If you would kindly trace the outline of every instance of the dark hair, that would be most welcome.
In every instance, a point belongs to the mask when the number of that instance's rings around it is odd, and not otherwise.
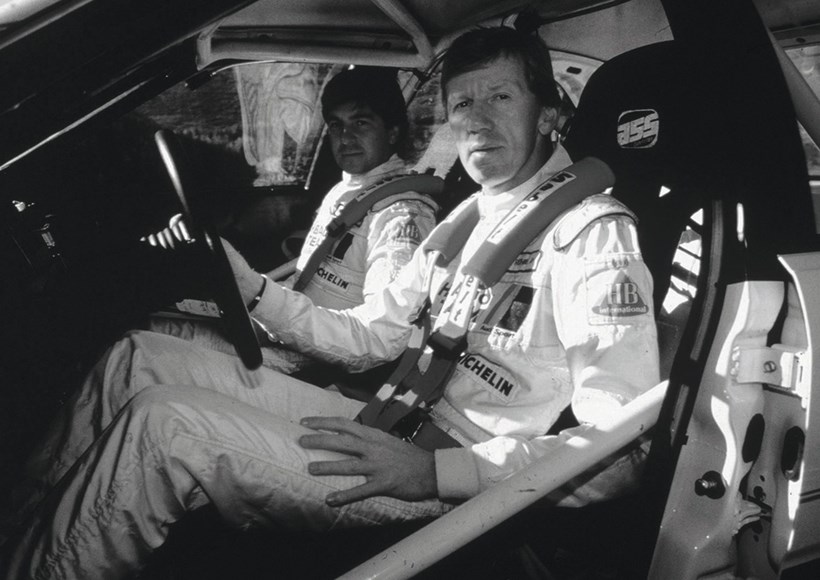
[[[452,78],[461,74],[476,70],[501,57],[517,58],[524,68],[528,88],[535,94],[542,106],[559,108],[561,101],[554,78],[549,52],[542,40],[536,34],[525,34],[508,27],[496,27],[494,28],[479,28],[465,33],[454,40],[444,56],[442,67],[441,82],[442,97],[446,110],[447,92],[447,85]]]
[[[367,106],[383,120],[387,128],[399,127],[398,142],[400,149],[407,135],[408,123],[405,101],[397,80],[396,71],[388,69],[362,66],[342,71],[332,78],[326,85],[321,98],[323,116],[326,122],[329,113],[338,106],[351,103],[361,106]]]

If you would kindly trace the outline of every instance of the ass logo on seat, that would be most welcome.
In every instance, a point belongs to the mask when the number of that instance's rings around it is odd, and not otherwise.
[[[617,138],[619,146],[624,149],[642,149],[654,147],[658,141],[659,133],[659,116],[656,110],[652,109],[629,110],[620,114],[618,121],[618,131]]]

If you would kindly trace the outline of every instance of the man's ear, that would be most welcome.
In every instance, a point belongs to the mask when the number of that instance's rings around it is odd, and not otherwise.
[[[556,127],[559,117],[557,108],[544,106],[541,109],[538,122],[538,130],[541,135],[549,136]]]

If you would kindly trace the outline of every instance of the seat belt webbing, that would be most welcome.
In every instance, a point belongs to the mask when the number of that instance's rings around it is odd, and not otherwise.
[[[433,333],[429,334],[430,322],[417,323],[409,346],[396,369],[374,398],[363,408],[358,417],[360,422],[389,432],[406,416],[419,407],[430,407],[440,398],[460,356],[466,346],[466,335],[471,318],[474,300],[481,289],[493,286],[530,242],[563,213],[590,195],[602,191],[614,183],[614,176],[606,164],[595,158],[588,157],[559,172],[538,187],[504,217],[461,269],[462,283],[452,285],[460,290],[444,324]],[[432,233],[424,249],[440,253],[439,262],[449,263],[465,244],[478,220],[477,199],[452,219],[444,220]],[[418,362],[426,343],[433,349],[433,356],[426,371],[422,373],[418,368]],[[423,312],[423,317],[429,319],[429,297]]]
[[[293,290],[302,291],[308,284],[339,238],[354,225],[363,219],[369,210],[377,203],[391,196],[410,191],[433,196],[439,195],[443,192],[444,182],[441,178],[426,174],[403,174],[389,177],[374,184],[364,190],[342,208],[338,216],[334,217],[326,227],[326,235],[322,242],[314,250],[306,263],[305,267],[298,275]]]

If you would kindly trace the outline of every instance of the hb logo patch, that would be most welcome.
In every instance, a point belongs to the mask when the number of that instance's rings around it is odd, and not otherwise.
[[[648,313],[649,309],[640,294],[638,285],[624,272],[620,272],[614,282],[605,285],[606,290],[602,299],[592,307],[593,313],[602,316],[615,318],[636,316]]]
[[[594,325],[617,324],[635,324],[643,322],[642,318],[650,314],[650,307],[644,289],[636,280],[642,281],[646,274],[633,266],[641,263],[640,261],[608,260],[588,261],[585,268],[588,322]]]

